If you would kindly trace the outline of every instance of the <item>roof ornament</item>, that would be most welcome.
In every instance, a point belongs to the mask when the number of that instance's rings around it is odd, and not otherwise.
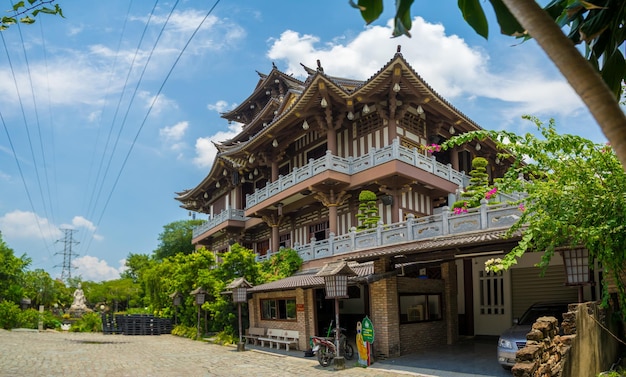
[[[273,69],[277,69],[277,65],[276,67],[275,62],[272,62],[272,67]]]
[[[322,73],[324,72],[324,70],[319,59],[317,61],[317,66],[318,66],[317,70]]]
[[[401,45],[398,45],[397,48],[397,54],[401,54]]]

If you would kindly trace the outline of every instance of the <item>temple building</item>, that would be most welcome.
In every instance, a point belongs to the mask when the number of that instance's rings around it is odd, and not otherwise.
[[[490,179],[503,175],[510,162],[499,160],[493,141],[482,140],[444,151],[434,147],[453,136],[481,128],[431,88],[407,62],[399,49],[389,62],[365,81],[330,76],[319,61],[316,67],[302,66],[307,77],[303,82],[274,68],[267,74],[259,74],[259,80],[251,94],[234,109],[222,115],[227,121],[242,123],[242,131],[234,138],[217,143],[218,154],[208,174],[196,187],[177,194],[182,207],[208,220],[193,231],[193,244],[218,253],[226,251],[235,242],[254,251],[261,260],[284,247],[295,249],[304,261],[301,271],[286,279],[254,287],[248,303],[250,326],[300,331],[300,349],[307,349],[310,335],[320,335],[334,317],[333,301],[325,299],[323,278],[314,275],[328,263],[345,259],[357,275],[349,279],[348,298],[340,301],[341,324],[353,332],[357,321],[368,315],[376,331],[374,347],[377,356],[394,357],[457,341],[460,335],[498,335],[533,302],[558,298],[576,300],[577,291],[564,286],[565,273],[558,255],[542,280],[531,255],[510,271],[497,274],[485,271],[484,261],[510,251],[520,238],[501,238],[519,216],[519,208],[500,196],[500,204],[471,208],[467,213],[455,214],[450,209],[462,189],[468,185],[473,157],[482,156],[489,162],[487,170]],[[359,228],[359,194],[366,190],[374,193],[379,225],[363,230]]]

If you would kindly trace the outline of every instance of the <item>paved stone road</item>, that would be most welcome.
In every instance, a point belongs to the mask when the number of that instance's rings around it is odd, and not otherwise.
[[[0,330],[0,377],[29,376],[65,376],[114,377],[131,376],[136,377],[159,376],[218,376],[231,377],[244,376],[248,377],[267,376],[332,376],[396,377],[416,374],[395,371],[349,366],[343,371],[334,371],[332,367],[322,368],[315,358],[304,358],[302,354],[295,354],[300,357],[251,350],[237,353],[234,348],[190,340],[170,335],[143,336],[105,335],[98,333],[80,333],[13,331]]]

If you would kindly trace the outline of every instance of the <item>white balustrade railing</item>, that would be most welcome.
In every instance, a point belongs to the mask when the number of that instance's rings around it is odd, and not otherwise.
[[[192,237],[195,238],[207,231],[226,221],[231,220],[245,221],[250,218],[246,217],[244,211],[239,209],[226,209],[211,218],[204,223],[194,228],[192,232]]]
[[[372,149],[365,155],[355,158],[351,157],[345,158],[334,156],[328,150],[325,156],[315,160],[311,159],[306,165],[295,169],[285,176],[279,176],[278,180],[272,182],[250,194],[246,195],[246,209],[251,207],[281,192],[286,189],[313,177],[318,174],[328,171],[333,171],[352,175],[394,160],[399,160],[440,177],[463,187],[467,185],[470,179],[462,172],[454,170],[450,164],[444,164],[437,162],[434,156],[426,156],[415,148],[411,149],[400,145],[398,139],[394,139],[392,144],[379,149]]]
[[[516,205],[505,204],[489,205],[485,202],[479,207],[469,209],[467,213],[455,214],[446,206],[440,214],[418,218],[409,213],[406,221],[387,225],[380,223],[377,228],[358,231],[353,227],[348,234],[337,236],[331,233],[328,239],[319,241],[312,238],[310,243],[302,245],[295,243],[294,248],[305,261],[377,247],[427,239],[444,235],[450,235],[493,228],[505,228],[515,224],[521,215],[520,208]]]

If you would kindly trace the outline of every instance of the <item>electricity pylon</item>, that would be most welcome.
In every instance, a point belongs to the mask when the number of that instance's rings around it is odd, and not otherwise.
[[[76,268],[72,266],[72,258],[79,255],[72,251],[72,244],[79,244],[79,241],[74,241],[73,237],[73,233],[78,230],[72,229],[61,229],[64,233],[64,238],[60,240],[57,240],[57,242],[64,242],[64,248],[63,253],[59,252],[54,255],[63,254],[63,262],[62,266],[61,280],[67,281],[67,279],[71,279],[71,270]],[[54,267],[59,267],[58,265]]]

